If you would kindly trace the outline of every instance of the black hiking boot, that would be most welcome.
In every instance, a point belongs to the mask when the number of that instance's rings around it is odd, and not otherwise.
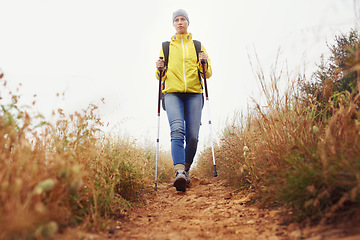
[[[174,186],[178,192],[179,191],[185,192],[186,190],[187,181],[186,178],[186,172],[182,170],[180,170],[176,172],[176,176],[174,182]]]

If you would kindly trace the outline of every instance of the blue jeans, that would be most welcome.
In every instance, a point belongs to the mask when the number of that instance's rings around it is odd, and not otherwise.
[[[203,100],[201,93],[167,93],[165,96],[165,105],[171,132],[171,152],[174,165],[179,164],[192,163],[197,150],[198,138],[201,120]]]

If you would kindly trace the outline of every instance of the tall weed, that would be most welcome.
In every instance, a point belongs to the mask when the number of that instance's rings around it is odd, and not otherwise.
[[[250,109],[247,116],[237,114],[223,131],[223,135],[216,153],[219,176],[227,179],[237,187],[256,189],[258,203],[262,205],[285,206],[291,209],[296,219],[327,220],[332,219],[345,210],[352,210],[351,206],[358,206],[360,198],[360,166],[359,89],[355,95],[345,91],[341,93],[337,92],[332,93],[326,101],[319,101],[315,98],[304,99],[301,90],[301,78],[287,78],[287,87],[280,90],[284,85],[279,85],[283,73],[274,70],[268,81],[260,70],[257,75],[265,100],[265,105],[254,100],[254,108]],[[209,170],[204,170],[211,158],[209,153],[210,149],[206,149],[200,157],[199,167],[203,173],[208,174]]]
[[[154,154],[141,147],[134,141],[103,133],[101,129],[103,124],[97,113],[97,106],[91,105],[85,110],[71,114],[65,114],[63,110],[59,109],[53,113],[53,120],[47,121],[39,114],[30,113],[31,108],[18,105],[18,96],[9,93],[11,102],[7,103],[1,98],[0,121],[0,234],[0,239],[40,239],[48,236],[67,227],[82,223],[88,229],[101,229],[105,227],[108,219],[113,216],[117,216],[137,202],[141,202],[141,197],[145,190],[151,190],[153,181],[155,160]],[[172,171],[163,164],[159,171],[162,180],[166,180],[168,175]],[[4,81],[4,89],[7,87]]]

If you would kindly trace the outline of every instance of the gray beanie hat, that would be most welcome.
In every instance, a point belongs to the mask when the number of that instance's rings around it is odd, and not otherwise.
[[[187,20],[189,25],[189,20],[188,15],[186,11],[182,9],[180,9],[176,11],[173,13],[173,23],[175,19],[175,18],[179,16],[184,16]]]

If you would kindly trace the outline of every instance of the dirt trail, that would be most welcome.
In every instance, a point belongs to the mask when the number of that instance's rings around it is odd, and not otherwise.
[[[107,234],[88,234],[69,231],[62,236],[66,239],[67,237],[92,240],[99,239],[170,239],[174,240],[195,239],[269,239],[273,240],[280,239],[308,239],[317,240],[324,239],[328,240],[333,239],[353,240],[360,239],[360,235],[354,236],[354,229],[350,230],[353,236],[349,236],[349,231],[345,229],[315,228],[300,229],[297,224],[285,224],[280,212],[276,210],[259,209],[248,205],[249,195],[247,196],[242,193],[236,193],[226,186],[225,182],[214,178],[210,181],[193,178],[192,183],[185,193],[177,192],[171,184],[160,184],[157,193],[149,194],[146,206],[130,211],[122,220],[117,220]]]

